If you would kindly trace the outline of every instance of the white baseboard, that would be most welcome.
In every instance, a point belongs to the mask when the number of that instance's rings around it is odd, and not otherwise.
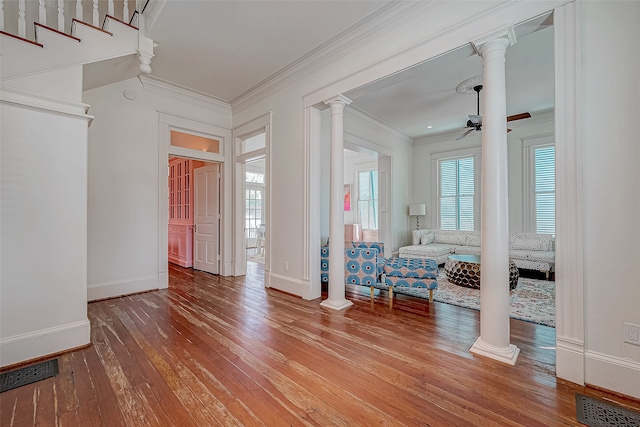
[[[159,273],[158,282],[158,288],[161,289],[167,289],[169,280],[168,272],[161,272]]]
[[[585,383],[636,398],[640,400],[640,363],[631,360],[589,351],[585,353],[585,360],[586,374]]]
[[[567,380],[580,385],[584,385],[585,368],[584,355],[584,347],[583,342],[558,336],[556,339],[556,373],[557,377]]]
[[[35,331],[6,338],[0,340],[0,362],[2,367],[8,366],[62,352],[84,346],[90,343],[90,323],[88,319],[80,321]]]
[[[286,276],[270,273],[268,276],[268,281],[269,285],[268,287],[289,293],[294,295],[301,296],[303,295],[303,289],[305,285],[303,281]]]
[[[88,301],[93,301],[110,298],[146,291],[161,289],[160,276],[148,276],[150,277],[135,278],[121,281],[117,281],[94,284],[89,284],[87,290],[87,295]]]

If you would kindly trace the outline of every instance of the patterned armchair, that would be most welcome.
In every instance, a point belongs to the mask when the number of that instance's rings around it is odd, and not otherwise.
[[[374,286],[382,280],[380,278],[384,271],[385,258],[379,254],[384,254],[384,244],[381,242],[350,242],[344,245],[349,245],[353,247],[345,247],[345,283],[366,286]],[[324,244],[321,248],[321,282],[328,283],[329,275],[329,246]]]

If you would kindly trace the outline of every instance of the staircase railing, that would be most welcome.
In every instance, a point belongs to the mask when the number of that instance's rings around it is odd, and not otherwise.
[[[65,33],[70,33],[73,18],[91,24],[96,27],[101,27],[101,21],[108,15],[134,26],[138,27],[139,12],[145,8],[149,0],[16,0],[0,0],[0,30],[27,39],[33,39],[34,35],[32,24],[36,22]]]

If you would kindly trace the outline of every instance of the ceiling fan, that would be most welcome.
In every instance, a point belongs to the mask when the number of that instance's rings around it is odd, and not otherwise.
[[[472,88],[477,94],[477,115],[468,115],[469,119],[467,122],[466,127],[470,129],[468,129],[457,137],[456,140],[461,140],[469,134],[474,131],[480,131],[482,127],[482,117],[479,113],[479,107],[480,103],[479,94],[483,87],[482,85],[477,85]],[[527,118],[531,117],[530,113],[526,112],[506,117],[506,121],[508,122]],[[507,133],[511,131],[511,129],[507,129]]]

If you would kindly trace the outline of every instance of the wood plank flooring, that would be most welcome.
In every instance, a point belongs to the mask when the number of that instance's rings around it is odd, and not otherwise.
[[[92,346],[59,356],[60,375],[0,394],[0,426],[391,426],[578,426],[575,416],[575,392],[610,399],[636,410],[639,403],[555,379],[555,329],[515,320],[511,322],[512,342],[522,350],[515,368],[471,354],[468,350],[479,334],[478,312],[401,295],[389,310],[386,292],[377,291],[375,303],[370,304],[368,288],[348,287],[348,296],[355,304],[344,312],[334,312],[320,307],[320,300],[309,301],[262,287],[262,265],[251,263],[246,277],[224,278],[171,265],[169,289],[92,303],[87,307],[92,327]]]

